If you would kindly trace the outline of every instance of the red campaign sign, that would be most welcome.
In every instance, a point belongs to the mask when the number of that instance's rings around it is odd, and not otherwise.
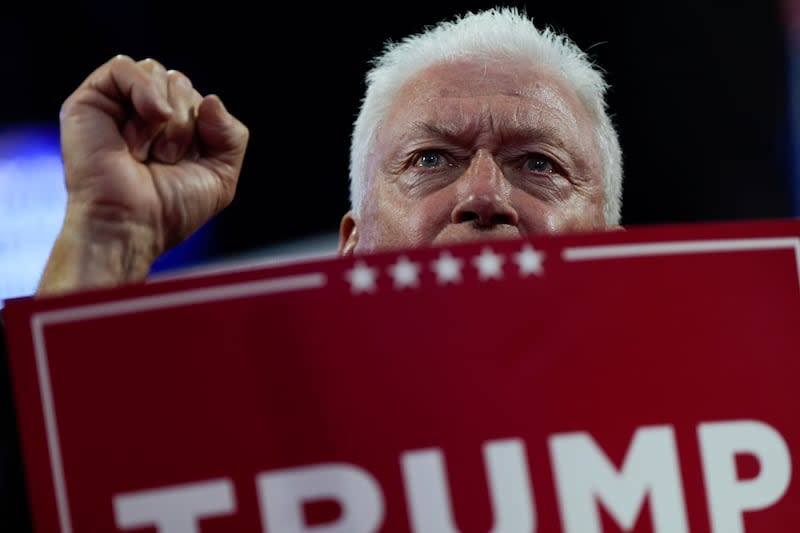
[[[800,449],[800,420],[797,416],[800,332],[800,221],[782,220],[635,228],[626,231],[461,244],[344,258],[320,258],[282,265],[239,265],[131,286],[39,300],[20,298],[5,302],[10,356],[30,499],[37,532],[363,532],[657,532],[774,533],[800,530],[800,490],[796,474]]]

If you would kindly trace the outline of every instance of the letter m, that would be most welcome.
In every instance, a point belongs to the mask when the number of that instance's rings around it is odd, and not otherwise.
[[[628,531],[633,529],[646,497],[649,496],[654,533],[688,533],[685,505],[673,430],[668,426],[641,427],[636,431],[619,472],[588,433],[581,432],[552,435],[549,445],[564,533],[601,533],[602,525],[597,506],[599,501],[622,529]]]

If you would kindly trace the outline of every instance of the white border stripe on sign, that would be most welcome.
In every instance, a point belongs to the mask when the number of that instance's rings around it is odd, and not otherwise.
[[[327,278],[322,272],[305,274],[198,289],[191,289],[176,293],[135,298],[114,302],[91,304],[73,308],[35,313],[31,319],[35,355],[49,455],[52,469],[55,495],[61,533],[73,532],[59,439],[44,333],[44,328],[49,325],[127,314],[158,309],[245,297],[320,288],[326,286]]]
[[[698,241],[678,241],[658,243],[611,245],[599,245],[572,247],[563,248],[562,257],[565,261],[578,261],[607,259],[631,257],[699,253],[747,251],[792,248],[798,253],[798,246],[800,239],[793,237],[783,238],[729,239]]]
[[[699,253],[731,252],[786,249],[793,250],[795,255],[795,266],[798,276],[798,281],[800,285],[800,237],[774,237],[772,238],[733,239],[724,239],[689,241],[678,241],[655,243],[612,245],[599,245],[572,247],[567,247],[562,250],[562,260],[567,261],[585,261],[648,256],[669,255]]]

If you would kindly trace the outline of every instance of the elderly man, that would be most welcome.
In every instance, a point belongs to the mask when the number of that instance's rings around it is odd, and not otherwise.
[[[511,238],[545,233],[604,230],[619,227],[622,179],[621,156],[616,133],[605,110],[605,81],[589,59],[565,36],[536,28],[528,17],[514,9],[493,9],[450,20],[384,48],[367,75],[367,91],[352,134],[350,177],[352,209],[340,221],[340,255],[480,239]],[[227,112],[217,95],[200,95],[183,73],[167,70],[156,60],[116,56],[95,70],[64,103],[61,114],[62,146],[69,198],[65,223],[55,243],[37,291],[40,295],[143,280],[159,254],[183,240],[232,201],[248,142],[249,129]]]

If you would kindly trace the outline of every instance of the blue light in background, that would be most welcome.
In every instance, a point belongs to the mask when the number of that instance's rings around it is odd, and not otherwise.
[[[66,195],[59,149],[57,128],[47,125],[26,125],[0,130],[0,299],[29,295],[34,291],[51,246],[63,219],[66,200]]]
[[[51,124],[26,124],[0,129],[0,308],[4,299],[29,295],[34,292],[65,213],[66,195],[60,152],[58,126]],[[213,220],[201,228],[185,242],[162,256],[153,267],[153,272],[163,272],[203,262],[207,258],[214,231]]]

